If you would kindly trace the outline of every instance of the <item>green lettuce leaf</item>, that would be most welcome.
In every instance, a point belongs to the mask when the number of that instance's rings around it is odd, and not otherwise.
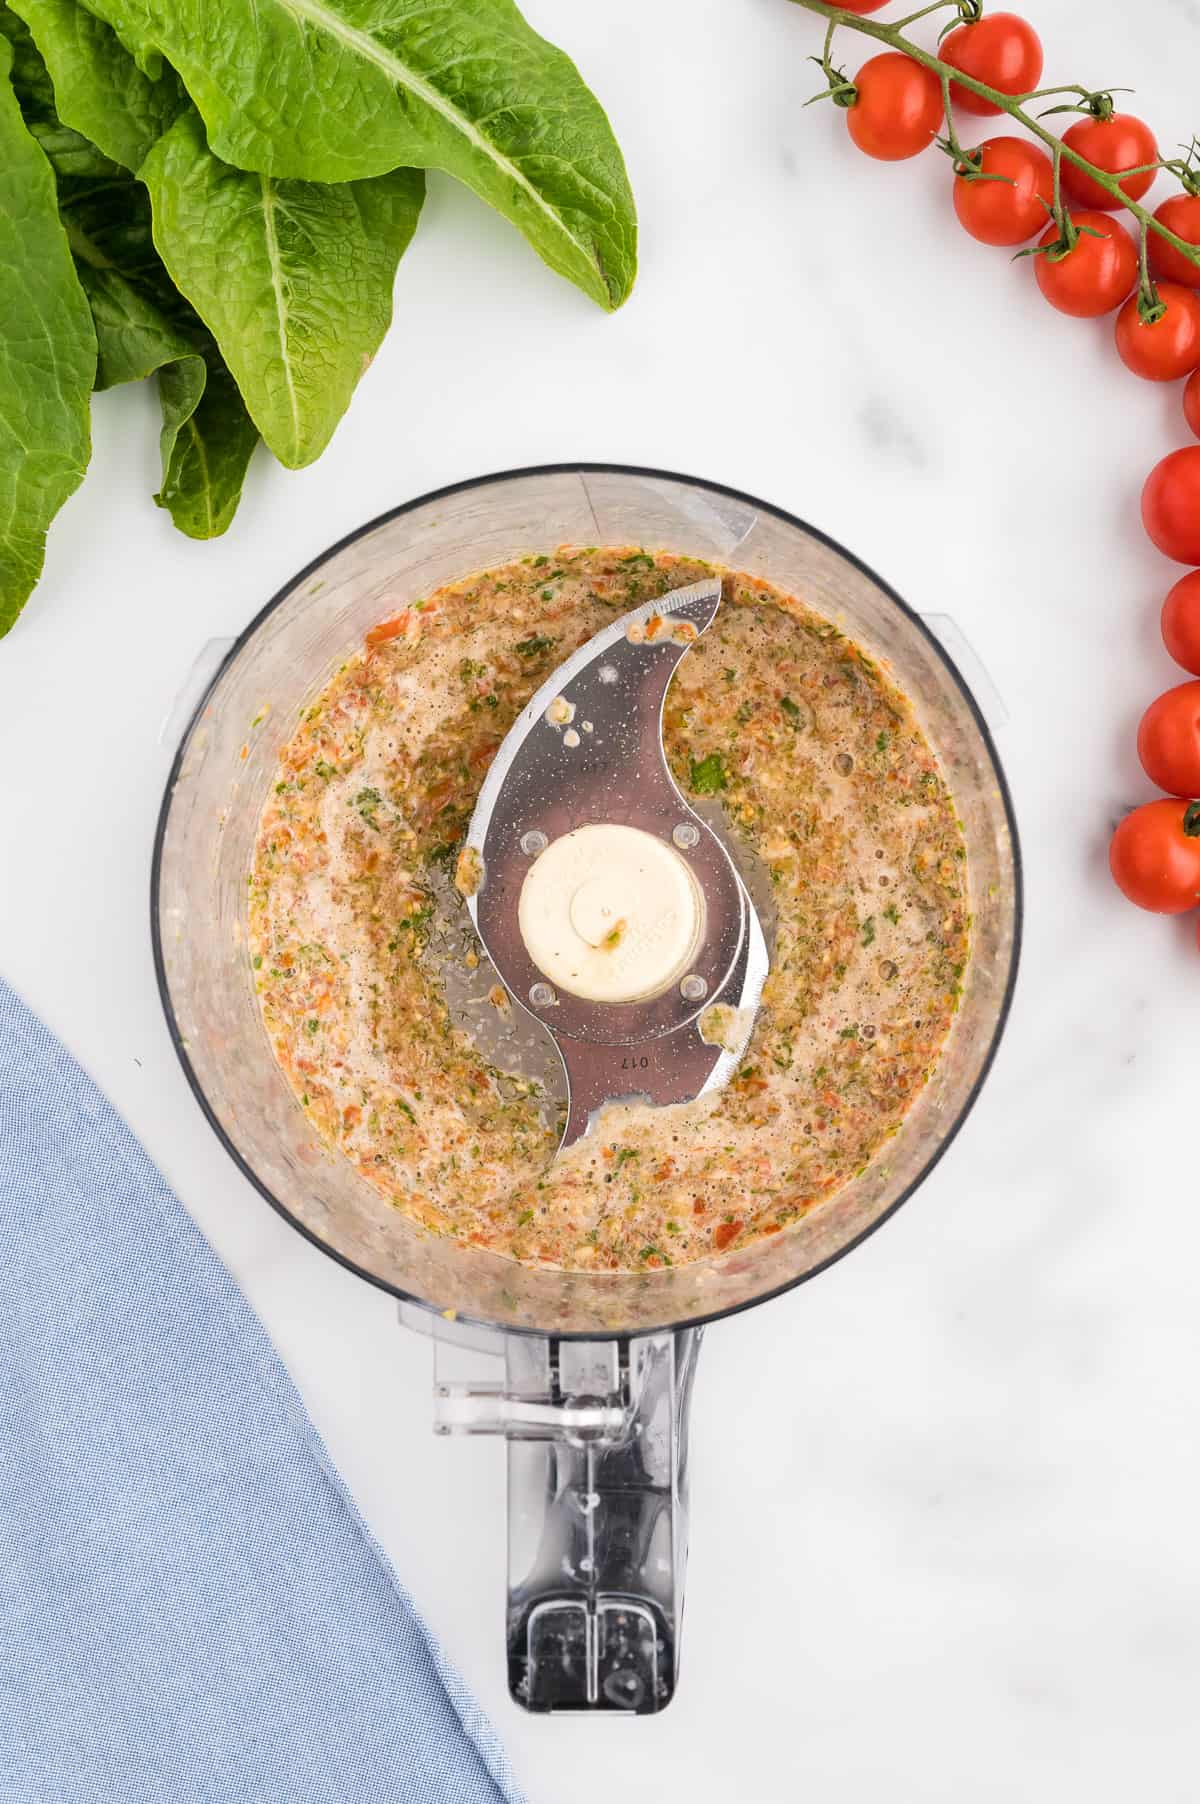
[[[130,170],[136,170],[157,140],[188,103],[177,76],[167,67],[153,80],[145,74],[106,25],[75,0],[14,0],[13,9],[24,21],[52,77],[54,108],[60,117],[93,142],[105,155]]]
[[[158,371],[164,364],[181,360],[190,365],[186,388],[193,393],[193,411],[204,391],[205,365],[191,341],[174,328],[159,308],[113,267],[94,267],[80,261],[76,267],[91,308],[98,343],[97,391],[129,382],[142,380]]]
[[[56,109],[54,89],[47,66],[25,21],[0,0],[0,35],[7,38],[13,50],[11,81],[27,127],[59,176],[78,177],[116,176],[121,167],[80,133],[63,124]],[[93,20],[97,32],[108,32],[108,28]]]
[[[26,24],[4,2],[0,0],[0,35],[7,39],[11,49],[11,63],[8,67],[8,76],[26,120],[54,116],[54,94],[48,73]]]
[[[8,75],[14,60],[12,41],[0,33],[0,605],[0,636],[11,629],[42,569],[47,526],[82,479],[90,454],[90,397],[96,364],[96,342],[90,314],[58,215],[54,173],[27,129]]]
[[[172,278],[210,328],[262,437],[278,459],[290,468],[307,464],[322,452],[390,323],[396,266],[415,229],[424,193],[424,177],[419,170],[401,169],[373,179],[331,186],[246,173],[219,161],[208,149],[200,116],[191,108],[156,143],[139,170],[151,196],[155,244]]]
[[[190,537],[207,538],[223,533],[235,514],[248,464],[259,437],[212,336],[173,284],[153,244],[149,199],[143,186],[121,169],[104,178],[59,177],[59,202],[80,278],[90,304],[98,342],[97,388],[138,380],[157,372],[163,424],[160,440],[163,480],[156,502],[170,511],[176,526]]]
[[[316,182],[342,182],[380,175],[400,166],[440,168],[468,185],[523,232],[546,263],[608,309],[621,305],[632,285],[636,266],[636,214],[624,164],[607,118],[571,61],[528,26],[511,0],[471,0],[470,4],[415,5],[409,0],[169,0],[88,0],[88,6],[144,58],[160,54],[178,71],[204,119],[214,154],[241,169]]]
[[[59,178],[113,179],[126,173],[87,139],[56,119],[44,117],[33,119],[26,117],[26,124]]]
[[[138,172],[152,196],[156,248],[173,281],[206,323],[262,436],[282,462],[293,467],[311,462],[324,448],[389,324],[396,266],[416,227],[424,190],[423,174],[407,169],[339,186],[284,180],[234,169],[211,154],[200,119],[168,69],[153,80],[141,71],[112,29],[72,0],[17,0],[52,76],[59,115],[115,159]],[[103,310],[98,329],[157,336],[116,279],[91,280],[88,292]],[[189,391],[180,371],[169,382],[181,407]],[[161,281],[149,298],[169,317]],[[131,276],[127,253],[112,256],[120,275]],[[102,370],[110,362],[102,343]],[[170,356],[163,339],[160,362]]]
[[[176,289],[154,247],[148,194],[116,157],[141,159],[161,125],[189,103],[169,71],[153,80],[142,73],[108,28],[68,0],[29,10],[36,23],[69,110],[102,134],[112,157],[57,116],[55,88],[27,25],[0,1],[0,30],[13,44],[19,96],[28,127],[55,169],[60,213],[89,304],[98,347],[95,386],[100,389],[156,374],[163,423],[159,441],[163,484],[154,500],[169,511],[177,528],[193,538],[213,537],[225,531],[236,513],[248,465],[259,437],[210,332]]]
[[[200,401],[192,408],[184,362],[167,363],[158,376],[163,422],[161,445],[164,474],[162,491],[154,497],[158,505],[169,510],[176,528],[197,540],[218,536],[226,530],[236,511],[249,461],[259,441],[259,432],[249,417],[236,383],[213,343],[209,340],[204,351],[207,377]]]

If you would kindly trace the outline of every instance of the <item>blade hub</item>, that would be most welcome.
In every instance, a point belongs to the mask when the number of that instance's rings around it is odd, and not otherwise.
[[[701,889],[687,863],[672,846],[643,829],[616,822],[586,824],[554,840],[529,869],[522,884],[517,918],[524,944],[535,965],[562,990],[595,1003],[610,1004],[649,1000],[678,980],[690,964],[704,932],[704,905]]]

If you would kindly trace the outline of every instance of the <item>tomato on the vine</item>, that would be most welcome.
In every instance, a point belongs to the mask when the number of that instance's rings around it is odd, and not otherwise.
[[[1189,378],[1185,386],[1183,396],[1183,408],[1186,422],[1194,435],[1200,438],[1200,370],[1196,370]]]
[[[1146,774],[1156,786],[1172,796],[1200,797],[1200,680],[1193,680],[1176,686],[1157,698],[1146,711],[1139,726],[1137,740],[1138,755]]]
[[[944,40],[940,53],[943,61],[979,82],[1011,97],[1036,90],[1045,62],[1040,38],[1030,25],[1017,15],[999,11],[955,28]],[[951,84],[953,102],[965,112],[980,115],[1000,114],[1003,108],[957,83]]]
[[[903,53],[888,51],[870,59],[855,76],[856,99],[846,110],[847,127],[855,144],[864,153],[881,160],[902,160],[918,154],[930,146],[944,118],[944,106],[939,78]]]
[[[1184,913],[1200,904],[1200,802],[1165,798],[1137,807],[1118,824],[1110,845],[1110,868],[1115,882],[1129,900],[1149,911],[1169,914]]]
[[[889,0],[838,0],[843,10],[860,16],[868,15],[881,9],[883,5],[887,4]]]
[[[1189,287],[1200,287],[1200,261],[1194,262],[1157,233],[1150,233],[1149,256],[1152,269],[1156,276]],[[1200,196],[1184,193],[1167,198],[1155,211],[1154,218],[1185,242],[1200,247]]]
[[[1028,240],[1045,223],[1053,197],[1053,167],[1045,153],[1023,139],[998,137],[986,141],[969,154],[981,174],[956,173],[953,192],[954,209],[965,230],[982,243],[998,246],[1015,246]]]
[[[1181,578],[1168,593],[1162,609],[1161,628],[1164,644],[1170,656],[1184,669],[1200,677],[1200,569]]]
[[[1113,176],[1135,169],[1140,171],[1120,184],[1126,199],[1139,200],[1153,184],[1157,171],[1144,166],[1156,164],[1158,157],[1157,141],[1150,127],[1133,115],[1113,113],[1108,117],[1083,117],[1065,132],[1062,142],[1094,166]],[[1123,202],[1064,157],[1061,172],[1062,187],[1071,200],[1089,208],[1106,211],[1117,210]]]
[[[1143,522],[1150,538],[1165,555],[1181,563],[1200,565],[1200,446],[1182,448],[1169,454],[1152,471],[1143,488],[1141,504]]]
[[[1100,317],[1121,304],[1138,280],[1138,249],[1127,229],[1106,214],[1086,209],[1071,210],[1069,218],[1079,235],[1069,249],[1062,249],[1059,227],[1052,225],[1039,242],[1039,254],[1033,259],[1038,286],[1048,302],[1063,313],[1080,318]]]
[[[1119,355],[1134,374],[1151,381],[1174,381],[1186,375],[1200,364],[1200,302],[1191,290],[1172,283],[1161,283],[1156,292],[1166,311],[1152,323],[1145,322],[1140,313],[1140,296],[1133,295],[1121,310],[1116,323],[1116,344]]]

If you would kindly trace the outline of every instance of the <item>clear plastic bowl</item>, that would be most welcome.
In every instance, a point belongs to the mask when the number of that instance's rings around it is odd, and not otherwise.
[[[1021,914],[1019,854],[1008,792],[986,724],[957,667],[919,617],[858,560],[783,510],[718,485],[645,469],[571,464],[502,474],[445,489],[399,508],[346,539],[298,575],[260,613],[230,651],[187,729],[171,772],[158,827],[153,872],[153,933],[161,993],[181,1060],[200,1103],[236,1161],[269,1202],[324,1251],[404,1300],[510,1331],[569,1337],[626,1336],[695,1325],[762,1301],[808,1278],[858,1243],[914,1190],[961,1126],[979,1091],[1003,1027],[1016,970]],[[372,624],[452,578],[562,544],[635,545],[708,559],[756,574],[802,598],[866,648],[911,699],[951,786],[967,840],[974,948],[958,1019],[935,1074],[894,1139],[860,1176],[788,1230],[728,1257],[631,1276],[527,1269],[488,1252],[435,1237],[394,1209],[338,1154],[320,1142],[276,1064],[259,1016],[245,944],[247,874],[259,815],[282,748],[301,711]]]

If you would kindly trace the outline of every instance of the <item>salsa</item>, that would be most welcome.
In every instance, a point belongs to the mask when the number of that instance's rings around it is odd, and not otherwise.
[[[875,1159],[927,1082],[953,1025],[970,948],[966,849],[951,793],[910,703],[864,651],[801,601],[749,575],[722,570],[723,603],[713,624],[682,659],[667,696],[663,735],[674,778],[697,807],[719,817],[771,929],[773,959],[760,1013],[730,1085],[688,1105],[609,1107],[589,1134],[556,1158],[565,1098],[558,1060],[543,1031],[512,1004],[475,936],[464,901],[480,875],[462,843],[482,779],[510,724],[553,669],[619,613],[713,572],[713,565],[633,548],[562,548],[458,581],[378,623],[305,711],[285,749],[262,815],[249,880],[249,950],[265,1028],[280,1066],[317,1131],[396,1207],[430,1230],[533,1264],[632,1272],[703,1259],[786,1229]],[[736,1024],[714,1009],[705,1034],[723,1044]]]

